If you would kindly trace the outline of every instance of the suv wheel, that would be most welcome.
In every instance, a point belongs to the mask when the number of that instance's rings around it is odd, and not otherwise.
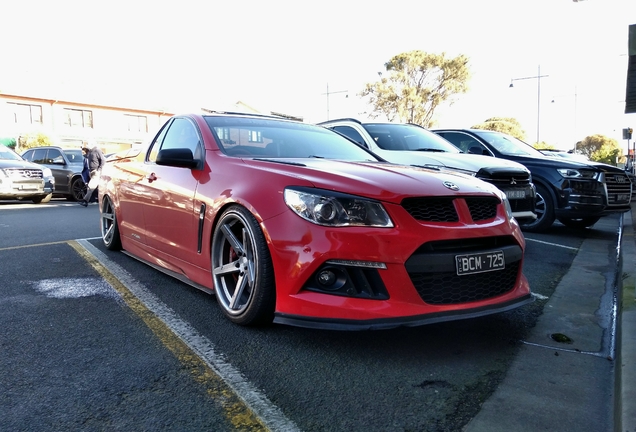
[[[66,198],[72,201],[78,201],[83,200],[86,192],[86,186],[84,182],[81,177],[76,177],[78,178],[73,179],[71,186],[71,195]]]
[[[536,184],[536,202],[535,211],[537,215],[537,220],[525,222],[520,222],[521,229],[528,232],[541,232],[547,230],[553,223],[555,219],[554,210],[555,205],[552,196],[548,190],[544,187],[542,185]]]

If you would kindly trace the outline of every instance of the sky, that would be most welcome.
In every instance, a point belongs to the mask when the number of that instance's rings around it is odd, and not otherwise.
[[[230,109],[238,100],[265,112],[272,111],[303,117],[308,123],[349,116],[367,121],[371,108],[359,95],[366,83],[377,81],[385,63],[397,54],[417,50],[450,56],[467,55],[471,72],[467,93],[455,96],[453,104],[438,108],[434,118],[438,127],[469,127],[492,117],[513,117],[520,121],[528,142],[542,141],[567,150],[586,136],[601,133],[626,146],[621,129],[636,126],[636,114],[624,114],[629,24],[636,24],[636,0],[401,0],[367,2],[347,0],[298,1],[284,0],[183,0],[176,2],[141,0],[26,0],[20,1],[0,0],[3,36],[0,40],[0,92],[99,104],[183,112],[207,109]]]

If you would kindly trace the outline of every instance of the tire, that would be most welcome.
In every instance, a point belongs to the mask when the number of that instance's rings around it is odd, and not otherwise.
[[[594,216],[596,217],[572,218],[559,218],[558,220],[564,225],[570,228],[579,229],[583,229],[591,227],[600,220],[601,216]]]
[[[212,274],[217,300],[225,316],[231,321],[240,325],[254,325],[271,323],[274,314],[275,302],[275,280],[271,256],[263,233],[254,216],[241,206],[231,206],[221,216],[213,233],[211,257]]]
[[[78,201],[83,200],[86,192],[86,185],[80,176],[72,180],[71,187],[71,195],[66,197],[69,200],[74,201]]]
[[[525,221],[519,224],[523,231],[532,232],[542,232],[548,229],[553,223],[555,219],[555,212],[554,214],[555,202],[551,194],[543,185],[536,184],[536,202],[535,211],[537,215],[537,219],[533,221]]]
[[[121,250],[122,247],[120,233],[113,204],[108,196],[104,196],[100,207],[101,227],[102,239],[105,246],[108,250],[115,251]]]
[[[51,201],[52,197],[52,193],[44,196],[40,196],[32,198],[31,201],[36,204],[45,203],[47,203]]]

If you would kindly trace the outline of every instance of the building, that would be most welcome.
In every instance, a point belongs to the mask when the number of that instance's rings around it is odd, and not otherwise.
[[[163,111],[91,104],[84,103],[77,101],[48,99],[24,95],[0,93],[0,140],[5,143],[15,140],[19,144],[20,138],[28,134],[43,133],[52,139],[53,144],[63,147],[80,147],[83,141],[94,140],[106,154],[121,150],[151,139],[154,134],[173,113]]]

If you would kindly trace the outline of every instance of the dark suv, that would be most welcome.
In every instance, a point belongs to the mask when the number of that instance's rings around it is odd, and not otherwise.
[[[60,195],[65,197],[69,200],[75,201],[83,199],[85,191],[85,185],[81,175],[83,164],[83,155],[81,149],[66,149],[55,146],[40,147],[32,148],[22,154],[23,158],[34,163],[50,168],[55,178],[55,195]]]
[[[506,194],[512,210],[512,215],[521,223],[533,221],[537,218],[534,211],[535,199],[535,191],[529,170],[522,165],[515,162],[462,153],[447,141],[419,125],[395,123],[367,123],[348,118],[319,123],[323,127],[336,131],[369,150],[389,162],[404,165],[413,165],[454,171],[469,175],[494,185]]]
[[[575,228],[587,228],[595,224],[602,216],[630,210],[632,184],[625,171],[611,165],[588,161],[578,161],[546,156],[525,142],[506,134],[492,131],[472,129],[437,129],[433,131],[446,139],[463,151],[516,161],[530,169],[537,191],[537,220],[521,226],[526,230],[538,232],[548,229],[556,219],[567,226]]]

